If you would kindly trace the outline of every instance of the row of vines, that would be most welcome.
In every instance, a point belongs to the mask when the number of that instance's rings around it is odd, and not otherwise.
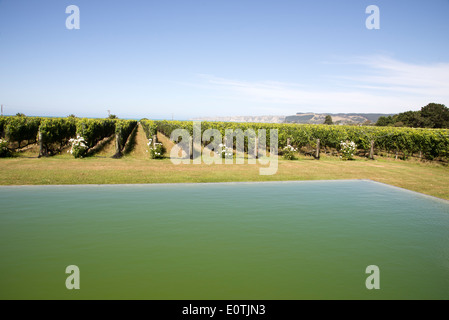
[[[227,130],[235,130],[239,129],[243,131],[250,129],[256,132],[262,129],[266,130],[266,141],[269,145],[271,129],[278,129],[278,143],[280,149],[290,145],[298,149],[315,148],[317,139],[321,140],[319,145],[326,150],[339,150],[342,141],[353,141],[357,146],[358,152],[362,154],[368,152],[372,143],[378,152],[386,152],[396,154],[400,153],[405,157],[418,155],[424,159],[449,159],[449,129],[423,129],[388,127],[354,126],[340,126],[293,124],[238,123],[226,122],[214,122],[206,121],[201,123],[201,134],[208,129],[217,129],[224,138]],[[115,134],[117,138],[117,151],[121,152],[129,136],[136,126],[138,121],[132,120],[69,118],[47,118],[15,116],[11,117],[0,117],[0,134],[3,156],[9,150],[17,150],[29,144],[40,142],[45,155],[51,155],[58,152],[77,137],[77,141],[86,150],[92,148],[102,140]],[[192,137],[194,123],[190,121],[156,121],[144,119],[140,121],[147,138],[151,140],[158,131],[169,137],[174,129],[186,129]]]
[[[304,148],[314,148],[318,138],[322,148],[338,150],[344,141],[353,141],[361,153],[368,152],[373,141],[376,150],[392,153],[400,153],[405,157],[415,155],[419,155],[423,158],[431,160],[438,158],[449,159],[449,129],[423,129],[388,127],[354,126],[341,126],[294,124],[237,123],[227,122],[201,122],[201,129],[202,135],[206,129],[218,129],[224,138],[227,129],[235,130],[239,129],[244,130],[251,129],[256,132],[262,129],[266,129],[266,140],[268,145],[270,136],[270,129],[278,129],[279,149],[290,145],[299,149]],[[193,132],[193,121],[166,121],[154,121],[158,131],[169,137],[173,129],[186,129],[192,136]]]
[[[157,143],[156,139],[157,131],[158,131],[157,122],[152,120],[142,119],[140,122],[145,133],[146,137],[148,140],[148,145],[150,154],[152,159],[161,159],[163,158],[166,151],[166,150],[162,143]]]
[[[134,129],[135,129],[137,125],[137,121],[133,120],[116,120],[115,126],[116,142],[116,157],[120,156],[125,147],[125,145]]]
[[[40,141],[40,155],[52,155],[60,152],[63,148],[72,142],[72,152],[74,144],[77,149],[76,155],[82,156],[86,154],[88,150],[94,147],[102,140],[115,134],[117,138],[119,151],[123,150],[124,145],[132,131],[137,126],[137,121],[133,120],[99,119],[76,118],[72,117],[62,118],[47,118],[16,116],[10,117],[0,117],[0,136],[2,144],[2,151],[1,155],[5,156],[26,146]]]

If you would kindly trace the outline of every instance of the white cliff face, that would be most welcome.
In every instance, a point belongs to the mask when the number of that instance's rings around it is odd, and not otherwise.
[[[206,117],[194,118],[190,120],[207,121],[214,121],[235,122],[241,122],[264,123],[283,123],[285,119],[285,116],[230,116],[226,117]]]
[[[206,121],[240,122],[265,123],[290,123],[313,124],[323,124],[327,114],[307,113],[297,113],[296,115],[288,116],[238,116],[216,117],[202,117],[191,119],[189,120]],[[334,124],[363,124],[368,122],[375,123],[381,115],[387,116],[393,114],[342,114],[330,114]]]
[[[373,117],[366,114],[329,114],[332,118],[333,124],[342,124],[355,125],[353,124],[375,123],[380,115],[380,114]],[[284,122],[288,123],[315,124],[323,124],[327,115],[328,114],[304,113],[298,113],[295,115],[286,117]]]

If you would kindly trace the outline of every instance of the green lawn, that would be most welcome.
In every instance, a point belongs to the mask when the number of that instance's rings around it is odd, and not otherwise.
[[[416,191],[442,198],[449,199],[449,168],[440,164],[424,163],[381,158],[373,161],[362,159],[354,161],[342,161],[334,157],[324,157],[320,160],[304,159],[290,161],[280,160],[277,174],[270,176],[259,176],[259,165],[244,164],[240,165],[208,165],[204,164],[198,165],[173,165],[169,159],[161,160],[153,160],[128,156],[121,159],[114,159],[102,157],[93,157],[82,159],[74,159],[66,155],[47,158],[18,158],[0,159],[0,185],[37,185],[60,184],[126,184],[159,183],[214,182],[249,181],[322,180],[349,179],[369,179]]]
[[[379,157],[375,160],[360,158],[354,161],[342,161],[338,158],[324,155],[318,161],[306,156],[294,161],[280,160],[277,174],[270,176],[260,176],[259,171],[260,165],[251,165],[246,163],[242,165],[208,165],[204,164],[174,165],[169,159],[159,160],[149,160],[147,140],[140,125],[133,138],[131,146],[121,159],[111,159],[115,152],[115,140],[111,139],[94,156],[83,159],[75,159],[67,152],[69,148],[64,149],[62,153],[53,157],[37,159],[38,151],[37,145],[11,158],[0,159],[0,185],[38,185],[61,184],[123,184],[221,182],[246,181],[326,180],[347,179],[370,179],[449,200],[449,167],[438,163],[424,163],[413,160],[405,161]],[[159,133],[157,139],[165,145],[168,155],[174,143]]]

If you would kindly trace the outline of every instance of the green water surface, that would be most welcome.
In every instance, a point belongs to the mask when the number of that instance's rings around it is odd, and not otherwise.
[[[370,181],[325,181],[315,182],[231,183],[217,184],[46,186],[0,187],[0,299],[306,299],[449,299],[449,203],[444,201]],[[380,270],[380,290],[367,290],[365,268],[376,264]],[[67,290],[65,283],[68,274],[64,271],[71,264],[80,268],[80,290]]]

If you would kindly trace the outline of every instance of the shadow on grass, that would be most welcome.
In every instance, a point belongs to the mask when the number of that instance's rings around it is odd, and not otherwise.
[[[136,145],[136,138],[137,134],[138,124],[137,124],[131,133],[127,141],[123,150],[123,154],[126,155],[127,155],[133,151]]]
[[[95,146],[88,150],[86,156],[93,156],[103,151],[106,146],[107,146],[109,142],[115,138],[115,134],[112,134],[112,135],[104,139],[99,142]]]

